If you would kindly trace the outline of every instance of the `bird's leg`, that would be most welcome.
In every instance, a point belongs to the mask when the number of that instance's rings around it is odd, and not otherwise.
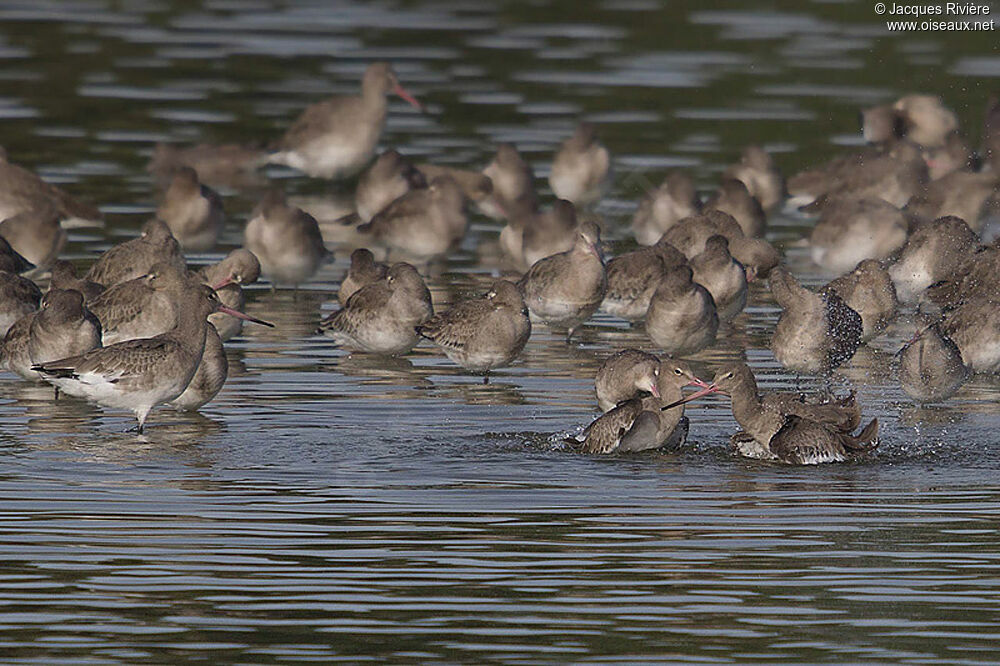
[[[54,400],[59,400],[60,394],[60,390],[58,387],[54,387]]]
[[[483,380],[483,384],[488,386],[489,382],[489,370],[487,370],[484,375]]]

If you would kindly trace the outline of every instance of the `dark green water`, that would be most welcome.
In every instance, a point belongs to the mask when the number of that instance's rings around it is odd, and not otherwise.
[[[650,343],[609,317],[597,316],[571,348],[540,327],[520,362],[483,386],[427,347],[396,361],[347,357],[312,333],[346,266],[347,252],[330,243],[338,256],[303,293],[252,291],[249,312],[276,321],[276,330],[250,329],[230,346],[231,381],[200,417],[154,411],[145,438],[125,432],[131,417],[70,401],[52,404],[49,391],[0,375],[0,663],[25,663],[636,662],[784,662],[995,663],[1000,655],[998,391],[992,380],[976,378],[945,406],[919,409],[906,400],[892,372],[892,355],[913,329],[905,319],[838,373],[835,385],[856,388],[868,414],[882,422],[883,445],[869,461],[814,469],[789,468],[736,459],[726,445],[735,425],[724,402],[690,408],[692,443],[676,456],[586,457],[567,452],[559,441],[593,419],[592,373],[610,350]],[[888,33],[869,3],[623,2],[383,2],[364,4],[221,0],[205,2],[0,2],[0,141],[12,158],[103,207],[108,228],[74,231],[68,253],[80,260],[133,233],[156,207],[145,165],[156,141],[266,141],[278,135],[304,106],[334,92],[351,91],[368,61],[391,59],[405,85],[429,105],[425,116],[394,100],[384,144],[422,158],[479,169],[498,141],[516,141],[543,177],[554,148],[581,116],[596,122],[615,157],[617,184],[599,210],[608,221],[612,250],[629,246],[627,223],[638,196],[670,166],[688,166],[706,193],[746,142],[764,143],[789,173],[859,142],[856,110],[916,90],[944,95],[976,142],[986,97],[1000,82],[995,33]],[[781,373],[766,346],[777,310],[761,287],[724,341],[694,359],[701,375],[722,360],[747,358],[767,389],[816,386]],[[430,282],[441,305],[471,287],[499,227],[478,217],[461,251]],[[798,244],[809,222],[790,212],[772,218],[772,236],[807,283],[825,282]],[[294,194],[338,206],[345,191],[279,168],[265,174]],[[239,244],[244,220],[262,190],[225,191],[230,221],[221,253]]]

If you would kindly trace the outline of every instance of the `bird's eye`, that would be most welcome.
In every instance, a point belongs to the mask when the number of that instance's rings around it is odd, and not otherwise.
[[[656,377],[658,377],[660,373],[660,369],[658,368],[656,368],[655,370],[654,368],[653,375]]]
[[[679,376],[683,374],[683,371],[679,368],[675,368],[674,371],[676,373],[674,374]]]
[[[733,375],[733,373],[731,372],[728,373],[727,372],[725,376],[724,374],[724,378],[731,378]]]

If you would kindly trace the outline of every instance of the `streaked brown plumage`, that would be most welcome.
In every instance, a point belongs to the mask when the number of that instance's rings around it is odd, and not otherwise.
[[[408,353],[420,339],[415,328],[429,319],[433,314],[430,292],[413,265],[401,262],[391,266],[385,279],[370,283],[353,294],[344,307],[325,318],[320,324],[319,330],[348,350],[389,355],[396,355]]]
[[[682,401],[686,402],[705,394],[720,392],[730,396],[734,418],[743,430],[732,437],[732,442],[739,453],[746,457],[779,461],[791,464],[813,464],[842,461],[877,447],[878,422],[874,418],[857,437],[851,434],[861,423],[861,410],[853,394],[840,400],[821,395],[808,401],[804,396],[776,392],[760,395],[752,370],[743,362],[724,366],[718,370],[710,386]]]
[[[147,274],[111,287],[88,304],[89,309],[102,323],[103,344],[110,345],[127,340],[153,337],[172,329],[180,316],[179,308],[187,291],[191,289],[194,282],[185,270],[180,270],[168,263],[159,263],[152,266]]]
[[[531,328],[527,308],[516,285],[505,280],[496,280],[482,297],[460,301],[447,310],[435,315],[417,327],[417,332],[441,348],[450,359],[472,372],[488,372],[492,369],[509,365],[522,351],[530,336]]]
[[[608,286],[602,306],[602,310],[632,322],[644,320],[651,300],[661,280],[672,268],[686,264],[687,260],[682,253],[665,241],[661,241],[653,245],[620,255],[609,261],[606,268]]]
[[[71,357],[34,366],[47,380],[65,393],[93,401],[104,406],[132,411],[136,416],[140,434],[150,410],[158,404],[169,402],[181,395],[192,379],[202,358],[208,327],[207,316],[221,307],[212,289],[204,284],[184,291],[175,326],[169,331],[151,338],[129,340]]]
[[[598,247],[600,240],[600,231],[596,224],[586,221],[580,226],[573,248],[565,252],[546,257],[536,262],[522,278],[519,284],[532,317],[553,327],[567,329],[567,341],[571,338],[576,329],[598,309],[606,293],[607,281],[601,253]]]
[[[656,384],[658,396],[638,397],[627,400],[610,409],[588,426],[583,435],[583,441],[571,441],[574,445],[579,446],[584,453],[601,454],[624,452],[636,452],[664,447],[677,448],[685,442],[688,430],[688,419],[684,417],[683,409],[662,410],[663,405],[682,399],[682,387],[693,384],[704,385],[693,373],[688,365],[682,361],[666,357],[661,362]]]
[[[145,224],[139,237],[113,246],[99,257],[84,278],[109,287],[147,274],[154,264],[164,262],[182,270],[186,267],[179,245],[166,224],[160,220],[152,219]]]
[[[904,210],[909,215],[919,221],[928,221],[947,216],[955,216],[965,221],[974,232],[981,232],[985,222],[985,209],[987,204],[1000,190],[1000,172],[986,172],[976,173],[962,170],[953,172],[927,184],[923,190],[911,197]]]
[[[52,264],[50,284],[50,289],[76,290],[82,294],[88,303],[105,291],[104,285],[78,277],[75,265],[69,261],[58,260]]]

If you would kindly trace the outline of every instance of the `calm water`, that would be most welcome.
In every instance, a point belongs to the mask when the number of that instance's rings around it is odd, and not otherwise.
[[[126,432],[132,417],[67,400],[53,405],[48,390],[0,376],[0,654],[2,663],[276,663],[392,661],[527,663],[581,661],[992,663],[1000,657],[1000,459],[997,455],[998,391],[989,379],[976,379],[945,405],[919,409],[906,400],[893,375],[892,356],[912,330],[905,318],[833,378],[835,388],[856,388],[868,414],[883,422],[884,445],[867,461],[805,470],[736,459],[726,445],[736,425],[721,400],[692,407],[692,442],[681,453],[602,458],[575,455],[560,443],[595,417],[592,373],[612,349],[649,346],[642,334],[599,316],[570,348],[543,329],[536,330],[521,361],[484,386],[426,347],[396,361],[346,356],[312,333],[346,266],[347,250],[337,250],[337,260],[298,296],[257,286],[248,309],[279,324],[275,330],[250,329],[230,346],[230,382],[199,417],[155,411],[145,438]],[[516,141],[544,177],[552,150],[581,116],[596,121],[616,158],[617,184],[599,210],[609,222],[611,251],[628,249],[627,221],[641,192],[671,166],[688,166],[706,192],[745,142],[762,142],[790,172],[858,142],[855,110],[914,90],[944,94],[977,141],[984,100],[1000,78],[995,33],[885,34],[868,3],[717,3],[610,0],[603,2],[383,2],[361,5],[321,2],[122,0],[0,3],[0,141],[13,159],[103,206],[108,228],[74,231],[69,254],[81,260],[130,235],[155,207],[145,163],[156,141],[239,141],[274,138],[304,106],[335,91],[351,91],[368,61],[391,58],[405,84],[430,107],[425,116],[394,100],[385,143],[421,158],[479,168],[498,141]],[[705,376],[716,362],[746,356],[767,388],[810,388],[819,381],[783,376],[765,346],[777,312],[760,286],[721,344],[694,359]],[[477,217],[462,250],[430,279],[438,305],[475,290],[495,267],[497,226]],[[809,221],[787,212],[772,219],[772,236],[807,283],[825,282],[798,243]],[[311,204],[339,210],[348,191],[275,168],[265,174]],[[224,192],[231,223],[221,253],[235,246],[262,185]]]

